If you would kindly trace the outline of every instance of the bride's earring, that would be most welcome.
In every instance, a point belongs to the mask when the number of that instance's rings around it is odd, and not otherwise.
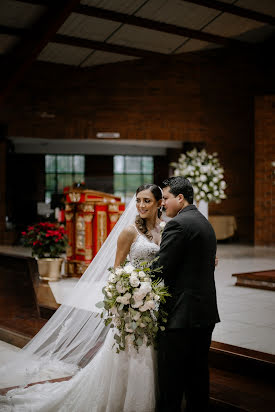
[[[160,218],[162,214],[163,208],[163,206],[160,206],[158,209],[158,218]]]

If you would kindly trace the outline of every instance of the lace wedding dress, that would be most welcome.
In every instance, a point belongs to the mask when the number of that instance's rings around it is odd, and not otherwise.
[[[132,346],[128,346],[125,351],[117,353],[113,347],[114,340],[113,336],[114,330],[110,329],[102,346],[91,361],[68,381],[39,384],[23,388],[17,388],[10,391],[4,397],[0,397],[0,410],[6,412],[18,411],[31,412],[37,411],[46,412],[153,412],[155,408],[156,378],[155,352],[153,348],[142,345],[138,353]],[[129,256],[131,263],[135,266],[140,261],[149,261],[154,258],[160,247],[150,241],[143,235],[139,233],[131,246]]]

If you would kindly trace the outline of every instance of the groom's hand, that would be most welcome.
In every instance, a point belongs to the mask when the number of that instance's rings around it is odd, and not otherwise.
[[[218,257],[215,257],[215,266],[219,265],[218,264],[218,260],[219,261]]]

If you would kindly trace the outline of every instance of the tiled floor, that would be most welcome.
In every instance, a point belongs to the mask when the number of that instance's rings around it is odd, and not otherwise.
[[[230,275],[234,273],[248,272],[275,269],[275,247],[255,247],[242,245],[224,244],[219,244],[217,254],[219,258],[219,262],[215,275],[217,291],[218,305],[221,319],[221,323],[217,324],[213,334],[213,340],[264,352],[275,354],[275,292],[243,287],[234,286],[236,279]]]
[[[219,263],[216,269],[216,284],[219,310],[221,319],[221,323],[217,324],[213,334],[213,340],[229,344],[256,350],[268,353],[275,354],[275,292],[234,286],[236,279],[232,277],[232,273],[237,273],[275,269],[275,247],[256,247],[243,245],[229,244],[218,244],[218,251]],[[0,363],[3,356],[12,356],[13,347],[3,342],[0,342]],[[62,283],[56,282],[56,292],[62,300],[62,290],[58,291]],[[71,288],[75,282],[71,280]]]

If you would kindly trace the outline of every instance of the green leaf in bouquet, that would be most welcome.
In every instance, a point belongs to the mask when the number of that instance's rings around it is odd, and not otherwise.
[[[140,346],[143,344],[143,340],[140,336],[136,341],[136,343],[139,347]]]
[[[154,326],[153,328],[153,332],[156,333],[157,333],[159,329],[158,326]]]
[[[118,344],[119,342],[120,344],[121,338],[119,335],[115,334],[114,337],[114,338]]]
[[[111,304],[106,301],[104,301],[104,309],[108,311],[111,307],[113,305],[109,305]]]
[[[98,308],[103,308],[104,306],[104,302],[100,301],[102,302],[98,302],[94,305]]]
[[[107,326],[112,322],[112,318],[107,318],[105,321],[105,326]]]
[[[134,331],[137,327],[137,326],[136,322],[133,321],[131,324],[131,327]]]
[[[114,328],[114,324],[112,322],[110,325],[110,328]]]
[[[165,327],[164,326],[160,326],[160,330],[163,331],[165,330]]]
[[[144,336],[144,332],[145,334],[144,329],[145,328],[137,327],[135,331],[135,334],[136,332],[139,336],[143,337],[141,336]]]
[[[124,307],[124,305],[125,304],[121,303],[118,308],[118,311],[122,311]]]

